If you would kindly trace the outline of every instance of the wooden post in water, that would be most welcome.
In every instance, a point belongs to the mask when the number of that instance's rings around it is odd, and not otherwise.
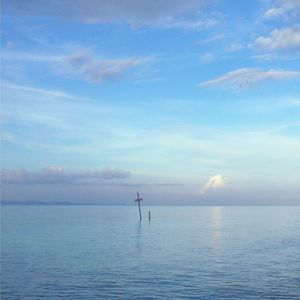
[[[148,211],[149,223],[151,220],[151,215],[150,210]]]
[[[140,219],[140,223],[142,219],[141,211],[140,202],[141,201],[144,199],[139,197],[139,192],[137,192],[137,199],[134,201],[138,202],[139,213]]]

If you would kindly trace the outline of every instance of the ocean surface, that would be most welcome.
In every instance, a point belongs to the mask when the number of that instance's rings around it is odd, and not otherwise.
[[[142,207],[143,221],[138,223],[138,207],[131,206],[2,206],[1,299],[188,299],[300,299],[300,207]],[[148,221],[148,209],[151,209],[151,222]]]

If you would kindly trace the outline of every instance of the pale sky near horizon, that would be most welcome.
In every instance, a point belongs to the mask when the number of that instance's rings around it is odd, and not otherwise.
[[[2,0],[1,47],[1,103],[2,199],[6,201],[67,201],[77,203],[131,203],[138,189],[149,204],[300,204],[300,0],[260,0],[246,1],[224,0],[89,0],[41,1]]]

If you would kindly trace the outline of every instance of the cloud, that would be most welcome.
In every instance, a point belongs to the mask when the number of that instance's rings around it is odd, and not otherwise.
[[[283,60],[291,60],[296,58],[293,56],[288,55],[284,54],[281,54],[273,52],[265,52],[267,53],[262,53],[250,56],[252,57],[250,58],[257,60],[262,61],[266,61]]]
[[[91,54],[86,52],[80,52],[75,54],[69,55],[64,57],[61,64],[58,66],[58,70],[62,73],[67,75],[71,77],[77,77],[90,83],[100,83],[104,81],[116,80],[122,76],[124,72],[130,68],[139,65],[146,60],[128,57],[130,58],[114,59],[101,59],[97,58]]]
[[[286,70],[263,70],[259,68],[241,68],[243,69],[238,69],[234,71],[229,72],[224,75],[212,80],[202,82],[197,86],[212,87],[227,87],[237,89],[241,89],[250,87],[259,82],[271,80],[277,80],[290,79],[299,76],[299,72]]]
[[[212,191],[213,190],[225,187],[227,183],[225,179],[222,175],[218,174],[217,175],[211,176],[207,182],[201,188],[199,193],[202,195],[206,194]]]
[[[291,105],[294,106],[300,106],[300,100],[293,100],[292,102],[291,100]]]
[[[116,169],[104,169],[100,171],[94,171],[71,173],[66,172],[63,168],[52,166],[48,166],[39,172],[31,172],[23,170],[11,170],[5,169],[1,170],[1,181],[2,183],[18,185],[29,185],[52,184],[61,184],[65,185],[84,184],[92,183],[101,182],[109,180],[117,180],[129,178],[131,175],[129,171],[120,170]]]
[[[37,172],[32,172],[24,170],[20,170],[2,169],[0,173],[1,177],[1,184],[16,187],[14,186],[33,187],[38,187],[38,189],[52,186],[59,187],[67,187],[72,188],[75,186],[94,186],[102,187],[109,186],[131,188],[154,188],[158,187],[165,188],[176,188],[184,186],[184,183],[174,182],[151,182],[135,181],[127,180],[131,178],[131,174],[129,171],[117,169],[112,169],[106,168],[99,171],[67,172],[62,167],[48,166]]]
[[[203,30],[214,26],[218,24],[219,23],[215,20],[211,19],[199,20],[181,20],[172,19],[168,20],[163,20],[160,24],[159,22],[158,27],[169,29],[174,28],[191,30],[195,29],[196,30]]]
[[[43,171],[44,174],[62,174],[64,171],[64,169],[60,167],[52,166],[48,166],[44,168]]]
[[[233,52],[242,51],[240,50],[246,49],[244,48],[246,47],[241,44],[237,42],[234,42],[232,43],[226,47],[226,51]]]
[[[278,0],[275,5],[266,11],[264,15],[267,19],[281,18],[290,15],[295,16],[300,15],[300,1],[298,0]]]
[[[223,33],[219,34],[212,36],[207,37],[209,38],[203,39],[200,41],[199,40],[199,44],[206,44],[211,43],[217,41],[223,40],[225,36]]]
[[[0,84],[1,88],[18,92],[41,95],[41,97],[45,96],[47,97],[56,98],[63,98],[70,99],[87,101],[92,99],[80,97],[73,95],[67,93],[62,91],[56,90],[50,90],[38,88],[27,86],[18,85],[13,83],[2,81]],[[5,93],[6,95],[7,97],[7,93]]]
[[[287,27],[287,28],[278,29],[274,29],[271,33],[270,36],[265,37],[261,36],[259,37],[255,40],[255,44],[261,47],[266,49],[277,50],[300,49],[300,27],[295,28],[291,28]]]
[[[210,63],[214,61],[215,59],[215,55],[212,53],[206,53],[202,55],[201,58],[202,62],[205,63]]]
[[[33,63],[45,63],[51,66],[54,66],[55,71],[68,76],[69,77],[76,77],[78,78],[94,84],[118,79],[129,69],[142,64],[151,59],[147,58],[125,57],[120,58],[108,59],[100,56],[100,57],[91,53],[85,49],[81,49],[70,54],[56,55],[48,54],[50,55],[40,55],[23,52],[9,51],[7,50],[2,53],[3,60],[7,62],[15,62],[17,61]]]
[[[32,62],[46,63],[53,62],[59,62],[64,57],[61,55],[57,55],[47,54],[49,55],[43,54],[44,55],[38,54],[25,52],[8,49],[4,49],[3,51],[2,49],[2,58],[3,60],[13,62],[20,61],[27,62],[25,61]]]
[[[295,138],[300,137],[300,124],[298,123],[299,124],[295,123],[297,124],[286,125],[288,126],[283,126],[280,128],[278,128],[278,133],[284,135],[284,136],[297,137]],[[293,106],[292,104],[291,106]]]
[[[83,1],[79,0],[66,0],[62,1],[50,0],[44,0],[41,4],[41,1],[37,0],[20,1],[16,0],[3,0],[3,12],[9,14],[47,16],[66,19],[77,20],[90,23],[127,23],[136,26],[149,25],[169,27],[165,25],[175,22],[172,27],[176,26],[175,19],[181,16],[201,12],[208,1],[204,0],[150,0],[96,0]],[[176,27],[199,26],[196,24],[181,24],[177,23]]]

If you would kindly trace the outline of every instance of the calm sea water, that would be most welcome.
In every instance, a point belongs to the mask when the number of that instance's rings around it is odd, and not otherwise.
[[[300,207],[143,207],[144,219],[139,224],[137,207],[97,206],[4,206],[2,210],[2,282],[1,287],[2,299],[171,299],[300,299]],[[152,218],[148,223],[147,210],[151,208]]]

